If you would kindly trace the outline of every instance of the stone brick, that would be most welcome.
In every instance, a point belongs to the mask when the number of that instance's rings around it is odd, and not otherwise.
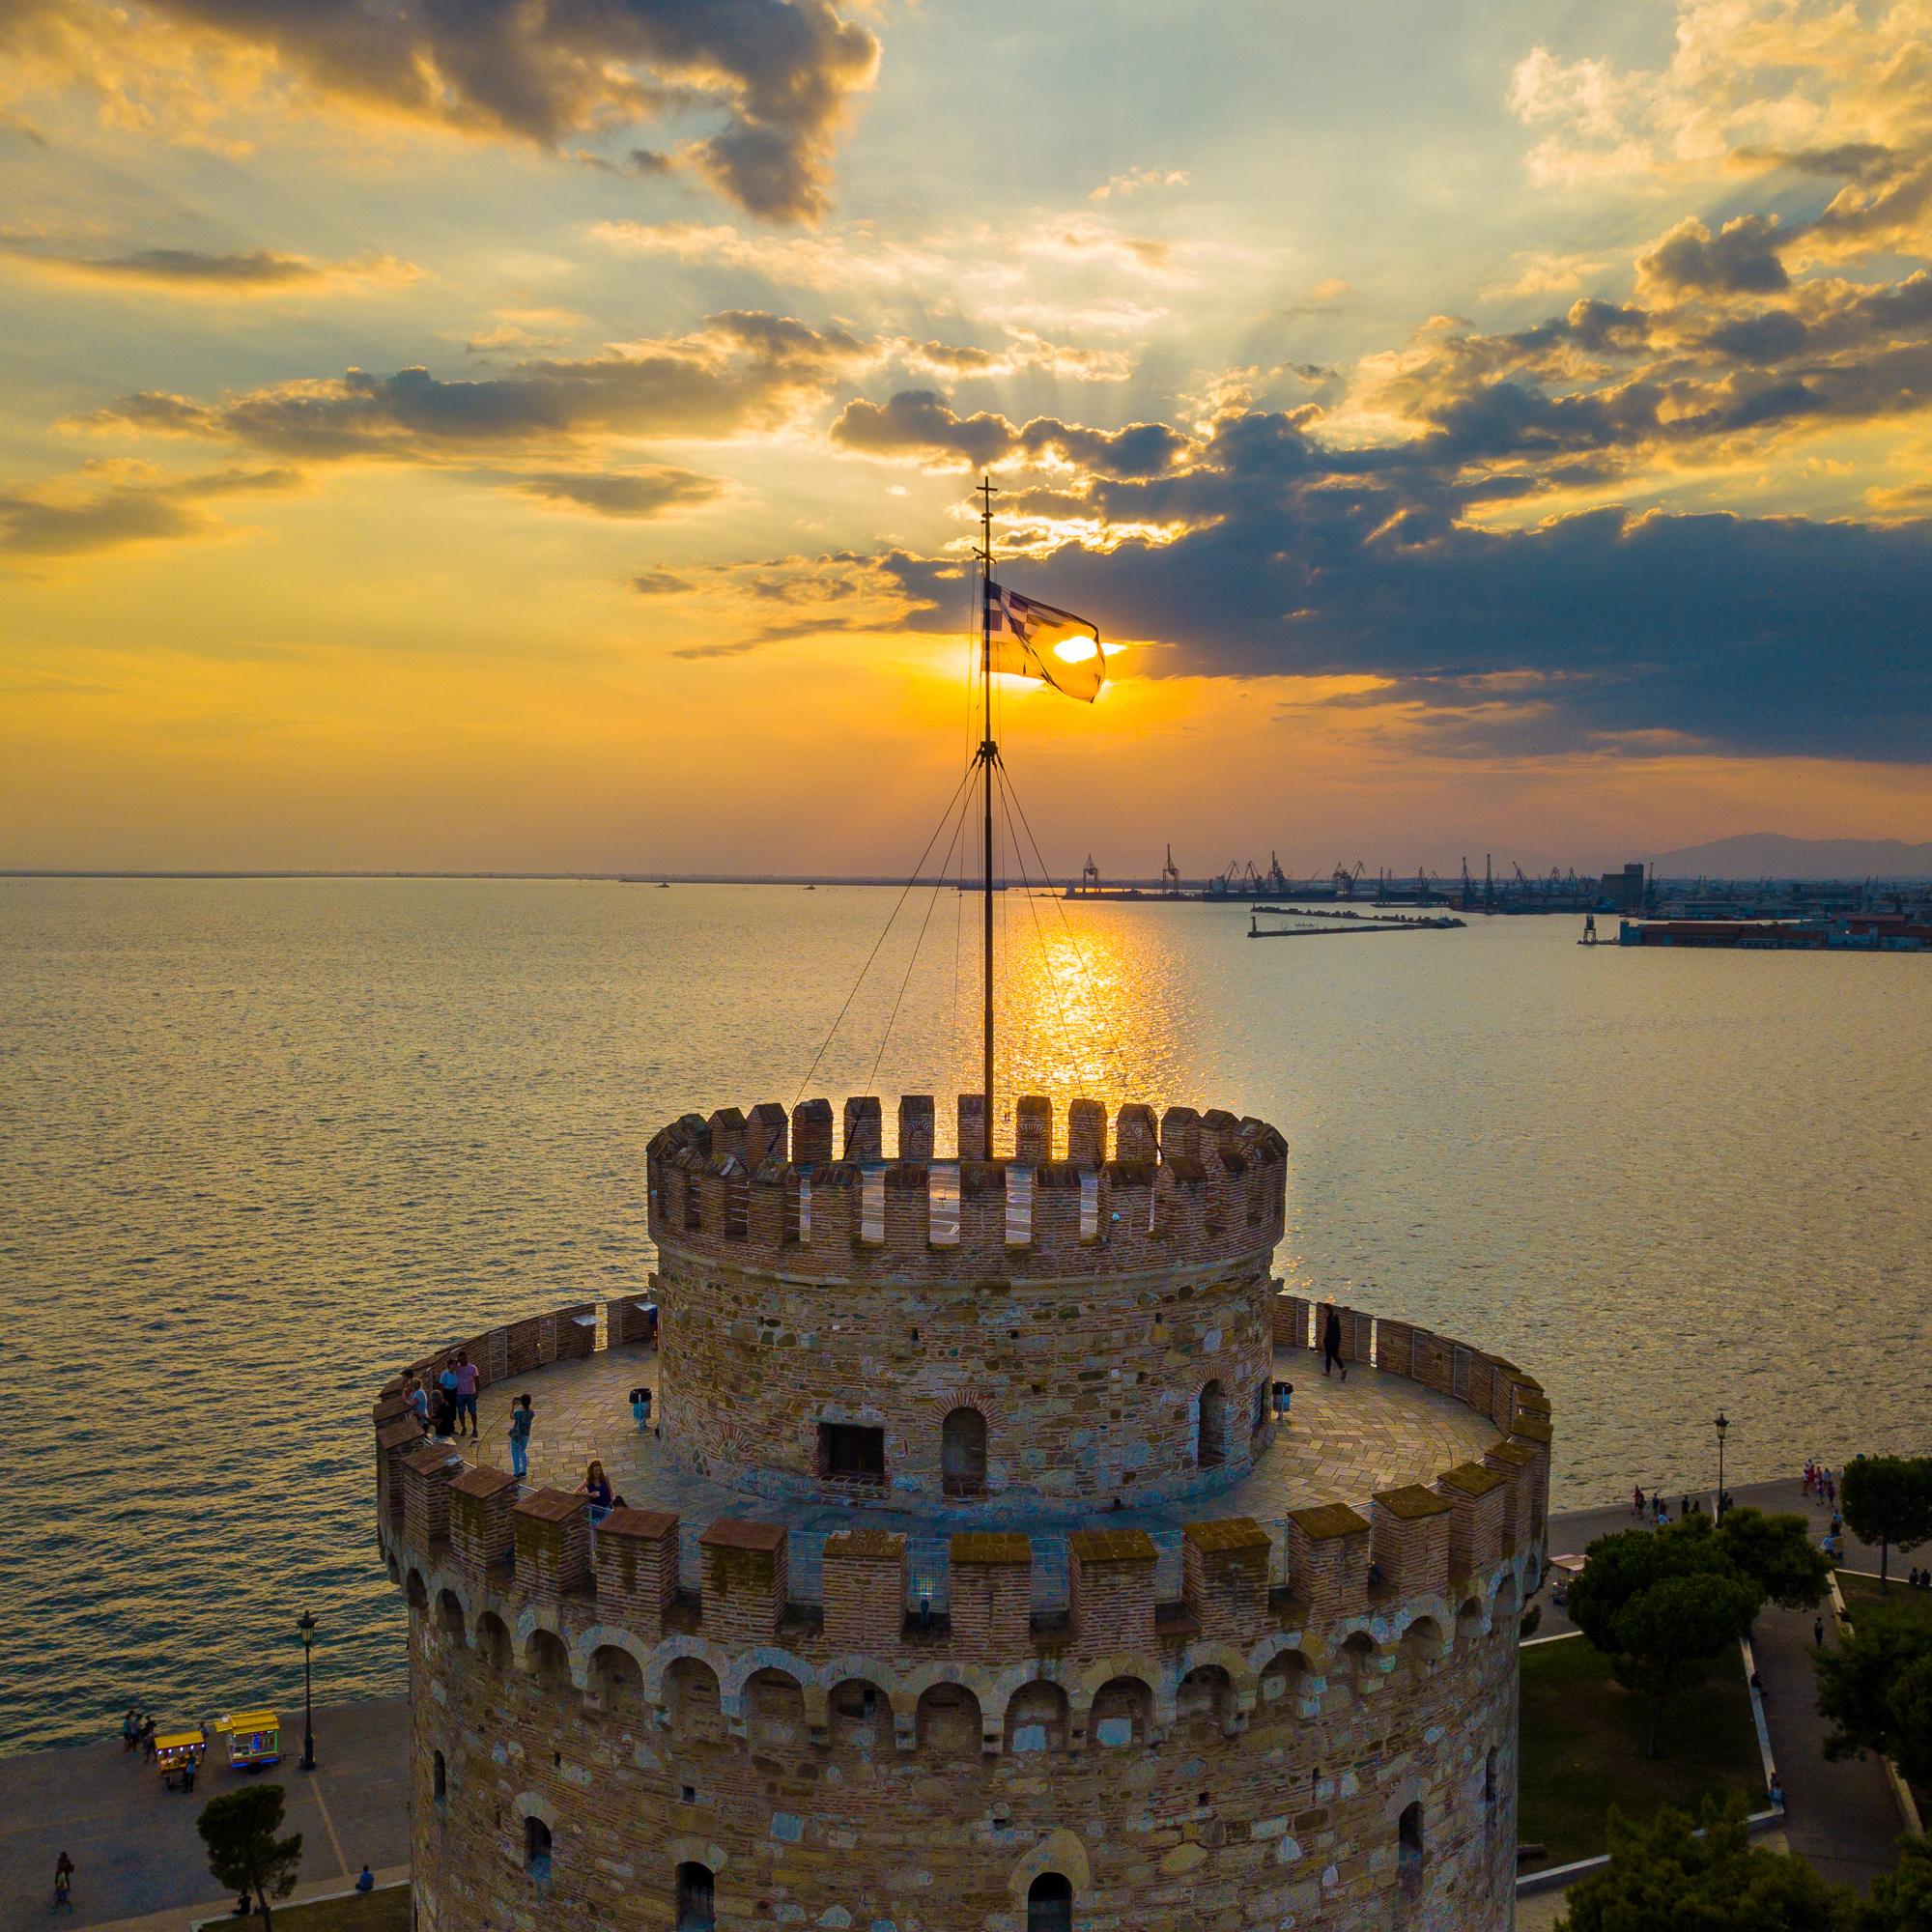
[[[449,1542],[449,1484],[466,1466],[462,1455],[447,1443],[429,1441],[405,1455],[401,1466],[404,1506],[404,1532],[412,1547],[427,1552]]]
[[[1249,1517],[1185,1524],[1182,1539],[1183,1589],[1187,1608],[1199,1624],[1202,1640],[1246,1646],[1279,1626],[1269,1611],[1272,1548],[1268,1534]]]
[[[676,1599],[679,1582],[679,1518],[668,1512],[628,1508],[613,1509],[599,1527],[595,1539],[595,1585],[599,1615],[607,1621],[620,1621],[638,1630],[649,1642],[657,1642],[665,1634],[667,1615]]]
[[[512,1509],[518,1492],[515,1478],[503,1470],[486,1466],[469,1468],[452,1480],[448,1492],[451,1549],[455,1564],[473,1587],[481,1584],[488,1570],[512,1561],[516,1550]]]
[[[834,1651],[888,1652],[898,1644],[904,1622],[906,1591],[906,1542],[904,1536],[874,1529],[857,1529],[829,1535],[823,1550],[823,1608],[825,1640]]]
[[[565,1594],[582,1589],[592,1582],[588,1497],[546,1487],[519,1499],[512,1508],[518,1581],[535,1598],[553,1602]]]
[[[901,1162],[916,1161],[930,1162],[935,1156],[935,1103],[932,1095],[905,1095],[900,1098],[898,1108],[898,1156]]]
[[[398,1529],[403,1525],[405,1503],[402,1471],[403,1459],[424,1440],[423,1430],[412,1414],[383,1425],[376,1432],[379,1504],[387,1522]]]
[[[1501,1439],[1484,1452],[1484,1464],[1505,1476],[1502,1511],[1502,1533],[1507,1542],[1516,1546],[1530,1535],[1537,1457],[1533,1445]]]
[[[1073,1634],[1083,1656],[1152,1648],[1155,1611],[1154,1582],[1157,1553],[1151,1538],[1142,1529],[1076,1532],[1068,1536],[1069,1603]]]
[[[878,1162],[883,1160],[882,1109],[878,1096],[855,1096],[846,1100],[843,1112],[843,1140],[841,1159],[854,1162]]]
[[[1448,1555],[1451,1576],[1461,1578],[1495,1563],[1501,1558],[1505,1513],[1509,1500],[1509,1482],[1502,1472],[1482,1463],[1466,1463],[1444,1472],[1437,1478],[1436,1492],[1453,1505]]]
[[[1377,1492],[1372,1499],[1371,1560],[1380,1573],[1379,1592],[1398,1598],[1442,1594],[1447,1588],[1453,1509],[1451,1503],[1423,1486],[1410,1485]]]
[[[807,1168],[832,1162],[834,1155],[833,1140],[834,1119],[829,1099],[806,1100],[793,1109],[791,1120],[791,1158],[795,1164]]]
[[[1051,1160],[1053,1156],[1053,1113],[1051,1099],[1038,1095],[1022,1095],[1015,1101],[1015,1159],[1021,1163],[1037,1164]]]
[[[1366,1605],[1368,1550],[1371,1523],[1346,1505],[1335,1503],[1291,1511],[1286,1525],[1289,1586],[1294,1597],[1307,1605],[1309,1622],[1319,1625],[1361,1613]]]
[[[784,1526],[725,1519],[712,1523],[700,1536],[704,1634],[713,1642],[724,1644],[755,1644],[770,1641],[785,1610],[788,1583],[788,1539]]]
[[[1104,1165],[1107,1158],[1108,1131],[1104,1104],[1092,1099],[1076,1098],[1069,1103],[1067,1125],[1067,1160],[1085,1169]]]
[[[789,1136],[788,1119],[782,1106],[775,1102],[763,1102],[753,1106],[747,1117],[744,1146],[744,1156],[748,1166],[754,1171],[767,1160],[786,1161]]]
[[[1030,1647],[1032,1546],[1026,1535],[1008,1533],[979,1532],[952,1535],[950,1546],[952,1654],[964,1659],[990,1662],[1019,1657]]]
[[[1160,1157],[1159,1136],[1152,1108],[1144,1104],[1131,1103],[1121,1106],[1117,1118],[1115,1135],[1116,1161],[1122,1163],[1157,1163]]]

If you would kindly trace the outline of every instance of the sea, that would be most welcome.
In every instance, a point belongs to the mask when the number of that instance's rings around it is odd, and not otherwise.
[[[399,1360],[513,1316],[641,1290],[653,1260],[643,1207],[645,1141],[678,1113],[818,1095],[937,1094],[978,1087],[979,902],[951,889],[696,886],[581,881],[0,879],[0,1296],[9,1354],[0,1487],[0,1753],[108,1735],[129,1705],[180,1718],[301,1698],[300,1613],[314,1614],[319,1702],[401,1692],[405,1617],[374,1544],[369,1403]],[[1932,1308],[1932,956],[1583,948],[1577,918],[1472,918],[1467,928],[1251,940],[1242,905],[1074,902],[1013,891],[998,895],[1001,1113],[1016,1092],[1224,1107],[1275,1122],[1292,1150],[1282,1280],[1498,1350],[1542,1378],[1555,1405],[1554,1506],[1713,1488],[1720,1408],[1732,1482],[1765,1480],[1863,1452],[1925,1451]]]

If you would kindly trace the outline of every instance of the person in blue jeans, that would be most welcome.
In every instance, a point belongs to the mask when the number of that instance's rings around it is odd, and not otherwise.
[[[463,1425],[467,1416],[469,1425],[468,1433],[472,1442],[478,1436],[477,1404],[478,1373],[476,1366],[470,1363],[466,1351],[458,1351],[455,1362],[455,1401],[458,1435],[465,1433]]]
[[[512,1409],[509,1434],[513,1474],[520,1478],[526,1476],[528,1444],[533,1422],[532,1397],[526,1393],[516,1397]]]

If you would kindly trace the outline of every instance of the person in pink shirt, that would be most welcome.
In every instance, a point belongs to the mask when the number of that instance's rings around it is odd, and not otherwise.
[[[476,1366],[469,1362],[466,1351],[458,1351],[454,1367],[455,1382],[456,1434],[464,1435],[464,1421],[467,1415],[469,1425],[468,1434],[473,1441],[478,1434],[477,1385],[478,1378]]]

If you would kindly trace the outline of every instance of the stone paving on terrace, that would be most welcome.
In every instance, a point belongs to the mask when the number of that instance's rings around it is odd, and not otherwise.
[[[1373,1492],[1412,1482],[1431,1483],[1442,1470],[1480,1458],[1499,1435],[1489,1419],[1465,1405],[1363,1364],[1351,1364],[1349,1381],[1322,1378],[1319,1356],[1309,1350],[1278,1350],[1274,1375],[1294,1384],[1291,1412],[1260,1464],[1238,1482],[1192,1500],[1054,1519],[1038,1525],[1058,1533],[1086,1526],[1175,1531],[1187,1521],[1246,1515],[1267,1524],[1303,1506],[1342,1500],[1366,1513]],[[480,1395],[481,1444],[460,1444],[476,1460],[509,1469],[508,1418],[514,1396],[530,1393],[534,1411],[527,1484],[577,1489],[592,1457],[600,1459],[614,1489],[632,1506],[675,1512],[688,1535],[722,1518],[785,1523],[795,1531],[833,1532],[892,1516],[892,1527],[913,1536],[942,1536],[981,1525],[973,1508],[932,1509],[765,1497],[692,1472],[649,1431],[638,1434],[629,1408],[628,1392],[640,1383],[660,1392],[656,1350],[633,1345],[545,1367],[487,1388]]]

